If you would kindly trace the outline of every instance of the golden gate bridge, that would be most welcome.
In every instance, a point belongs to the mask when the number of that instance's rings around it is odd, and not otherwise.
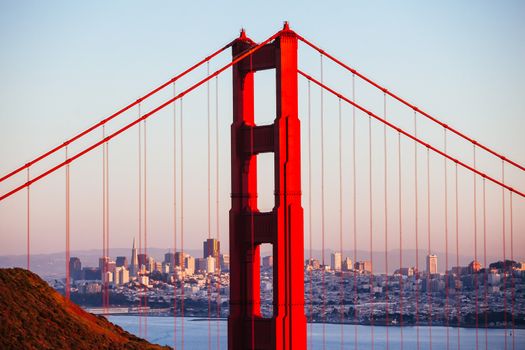
[[[250,40],[243,29],[240,36],[151,91],[111,115],[0,178],[4,190],[0,195],[4,208],[17,196],[25,201],[25,215],[9,219],[25,222],[27,269],[31,268],[32,213],[37,210],[32,203],[32,190],[65,168],[65,221],[66,279],[65,295],[69,300],[71,287],[69,266],[71,230],[71,169],[96,150],[102,151],[102,197],[97,209],[102,211],[102,257],[110,256],[110,207],[119,205],[110,200],[110,169],[114,168],[109,146],[132,129],[137,130],[137,168],[132,170],[137,174],[136,226],[140,253],[147,254],[149,225],[152,204],[148,197],[149,143],[147,122],[170,107],[172,111],[172,180],[164,186],[172,189],[173,250],[184,253],[187,213],[184,205],[193,194],[185,193],[187,178],[203,172],[201,167],[189,169],[193,155],[187,140],[203,136],[207,146],[206,173],[207,238],[219,237],[219,165],[219,117],[220,107],[218,78],[231,72],[232,81],[231,168],[231,204],[229,218],[230,282],[228,333],[228,349],[299,349],[309,347],[313,298],[312,269],[305,269],[305,251],[312,262],[314,245],[321,250],[321,264],[326,267],[326,240],[333,230],[338,251],[351,250],[356,263],[358,249],[368,250],[370,263],[368,300],[358,300],[358,270],[340,274],[340,315],[342,323],[357,321],[359,309],[355,306],[350,316],[345,300],[345,278],[353,279],[354,301],[370,303],[371,344],[374,348],[374,307],[384,308],[388,348],[389,327],[403,324],[404,278],[398,273],[399,295],[389,295],[389,271],[412,264],[415,268],[415,326],[432,326],[432,294],[429,287],[423,292],[419,251],[424,250],[430,256],[438,245],[445,247],[445,325],[460,324],[462,309],[457,288],[460,273],[451,273],[453,265],[460,266],[460,251],[485,268],[483,274],[474,274],[476,347],[487,348],[487,319],[488,293],[487,289],[488,267],[487,253],[500,256],[503,262],[503,285],[505,348],[516,348],[514,331],[516,299],[515,272],[505,268],[506,260],[516,258],[516,221],[523,209],[525,191],[515,179],[523,175],[525,167],[446,123],[371,79],[292,30],[286,23],[282,29],[260,43]],[[271,124],[257,125],[255,111],[255,72],[275,70],[275,121]],[[273,259],[273,315],[269,318],[262,317],[260,307],[260,247],[271,243]],[[259,211],[258,194],[258,179],[257,158],[264,153],[273,153],[274,203],[271,211]],[[207,131],[200,135],[185,128],[184,121],[193,114],[184,101],[205,88]],[[184,322],[177,327],[177,317],[185,317],[184,284],[174,291],[174,336],[184,349]],[[299,47],[319,56],[319,67],[313,72],[300,66]],[[336,67],[345,85],[339,88],[326,79],[325,67],[328,63]],[[378,285],[373,274],[383,272],[388,278],[381,286],[385,294],[384,303],[378,303],[373,286]],[[230,49],[233,59],[212,72],[209,64]],[[322,269],[321,315],[326,319],[325,269]],[[148,101],[162,93],[172,96],[148,110],[144,109]],[[384,267],[374,264],[374,251],[379,247],[384,250]],[[110,124],[132,112],[137,114],[132,120],[112,129]],[[103,136],[85,147],[76,145],[92,136],[97,130]],[[109,308],[109,282],[104,280],[103,307]],[[393,247],[399,250],[399,262],[393,267],[388,253]],[[432,336],[424,345],[417,330],[417,346],[432,348]],[[415,249],[415,261],[407,261],[404,251]],[[340,348],[346,347],[348,340],[341,327]],[[489,244],[495,240],[501,243],[500,252],[494,252]],[[147,317],[141,316],[141,332],[147,333]],[[327,213],[327,202],[339,208],[336,213]],[[212,135],[212,108],[215,112],[216,135]],[[211,84],[215,81],[215,102],[213,107]],[[204,77],[195,79],[195,72],[204,69]],[[470,246],[460,248],[460,236]],[[54,159],[60,151],[64,153],[63,161]],[[306,189],[302,184],[301,174],[306,174]],[[455,347],[450,341],[447,327],[447,347]],[[434,128],[440,137],[424,130]],[[353,346],[357,348],[357,325]],[[457,347],[461,346],[458,326]],[[466,224],[471,232],[459,228]],[[139,305],[148,305],[145,297]],[[303,202],[307,206],[303,219]],[[358,232],[366,232],[365,240]],[[314,235],[317,226],[320,238]]]

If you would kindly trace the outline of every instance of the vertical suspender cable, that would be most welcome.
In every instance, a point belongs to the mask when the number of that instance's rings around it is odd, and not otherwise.
[[[489,309],[488,300],[488,272],[487,259],[486,230],[486,185],[486,180],[483,176],[483,183],[482,189],[483,187],[483,247],[484,251],[483,254],[484,264],[483,262],[484,268],[484,306],[485,340],[485,350],[489,349],[488,348],[488,307]]]
[[[106,258],[103,260],[106,265],[106,271],[109,272],[109,258],[110,254],[109,249],[109,242],[110,228],[109,221],[110,223],[109,216],[109,143],[106,143],[106,168],[105,166],[106,174]],[[106,305],[109,309],[109,297],[110,299],[109,290],[109,276],[106,283]]]
[[[216,229],[217,241],[220,241],[220,232],[219,209],[219,87],[219,83],[218,76],[216,76],[215,81],[215,88],[216,86],[215,97],[216,99],[215,104],[216,116],[215,114],[216,134],[216,147],[215,151],[216,165]],[[216,324],[217,328],[217,349],[220,350],[220,328],[221,306],[221,280],[222,270],[220,264],[220,255],[216,259],[216,263],[219,267],[219,273],[217,279],[217,286],[216,284],[217,294],[216,308],[217,314],[217,320]]]
[[[420,340],[419,317],[419,278],[420,274],[419,267],[419,216],[418,193],[418,159],[417,155],[418,148],[417,143],[418,142],[414,141],[414,184],[415,218],[415,236],[416,258],[415,288],[416,300],[416,326],[417,348],[419,350],[420,348]],[[414,109],[414,136],[417,137],[417,113]]]
[[[427,259],[429,259],[431,252],[431,219],[430,215],[431,211],[430,172],[430,151],[427,146],[426,158],[427,172]],[[432,350],[432,306],[431,283],[431,274],[429,268],[427,271],[427,279],[426,283],[427,295],[427,311],[429,334],[429,349]]]
[[[66,236],[66,281],[65,292],[66,300],[69,301],[70,299],[70,289],[71,291],[70,282],[70,267],[69,263],[70,257],[70,166],[68,163],[66,166],[66,187],[65,192],[66,196],[65,200],[66,206],[66,212],[65,210],[66,217],[65,222],[66,228],[65,226]],[[68,159],[68,145],[65,148],[65,154],[66,162]]]
[[[402,169],[401,146],[401,135],[398,131],[398,189],[399,195],[398,199],[399,227],[399,248],[400,252],[399,257],[399,267],[401,272],[403,265],[403,235],[402,214],[403,216],[402,207]],[[403,301],[404,295],[403,291],[404,287],[402,274],[400,272],[399,277],[399,313],[400,335],[400,348],[403,349],[404,345],[403,318],[403,308],[404,304]]]
[[[479,343],[478,335],[479,319],[479,304],[478,287],[479,289],[478,280],[478,253],[477,248],[478,244],[477,237],[478,230],[477,221],[477,181],[476,175],[477,174],[473,173],[473,209],[474,213],[473,217],[474,229],[474,260],[476,267],[473,266],[474,279],[475,299],[475,317],[476,339],[476,350],[478,349]],[[473,168],[476,169],[476,146],[474,143],[473,148]]]
[[[458,166],[455,162],[455,219],[456,241],[456,265],[457,267],[455,279],[455,285],[456,307],[457,329],[457,346],[458,350],[460,350],[460,330],[461,314],[461,310],[459,294],[459,284],[460,280],[459,275],[459,218],[458,195]]]
[[[139,246],[138,254],[142,254],[142,123],[139,123],[138,126],[138,224]],[[139,293],[140,291],[139,300],[138,318],[139,324],[139,336],[142,336],[142,289],[143,288],[139,287]],[[140,284],[141,281],[140,277],[141,271],[141,263],[139,260],[138,265],[138,270],[136,274]],[[141,118],[141,105],[139,102],[138,107],[138,117]]]
[[[370,264],[369,287],[370,316],[370,320],[371,349],[374,350],[374,320],[373,285],[373,275],[374,271],[373,266],[373,212],[372,169],[372,135],[371,116],[369,116],[368,130],[369,142],[368,148],[369,158],[369,244]]]
[[[207,215],[208,235],[208,239],[211,239],[211,168],[210,129],[210,84],[209,79],[206,84],[207,96]],[[208,310],[208,349],[211,350],[211,280],[210,271],[207,271],[207,276],[206,280],[207,284]],[[207,63],[207,76],[209,76],[209,60]]]
[[[512,334],[512,349],[515,350],[515,290],[515,281],[514,277],[513,268],[511,266],[511,312]],[[510,256],[511,254],[510,260],[514,262],[513,235],[513,194],[510,190],[509,193],[510,209],[509,207],[510,215]]]
[[[26,222],[26,242],[27,266],[27,270],[30,270],[30,185],[28,185],[27,188],[27,202],[26,215],[27,213]],[[31,181],[30,180],[30,168],[28,165],[27,170],[27,182]]]
[[[388,250],[388,184],[387,141],[387,135],[386,124],[383,124],[384,148],[384,217],[384,244],[385,274],[386,278],[385,289],[385,309],[386,343],[386,349],[389,349],[389,280]],[[384,118],[386,121],[387,115],[387,109],[386,92],[383,96],[384,112]]]
[[[104,314],[107,314],[106,293],[106,269],[107,265],[105,264],[106,256],[106,192],[106,144],[104,141],[102,150],[103,154],[103,158],[102,181],[103,184],[102,189],[103,191],[102,196],[103,218],[102,223],[103,229],[102,246],[103,244],[102,253],[102,263],[100,267],[101,279],[103,284],[102,287],[102,300],[103,310]],[[102,127],[102,138],[105,139],[105,124]]]
[[[176,100],[173,104],[173,251],[174,255],[172,263],[172,269],[175,274],[176,272],[176,259],[175,259],[177,252],[177,115]],[[176,282],[174,279],[173,292],[173,315],[174,339],[173,337],[174,344],[174,348],[178,347],[177,346],[177,293]],[[174,81],[173,86],[173,96],[176,97],[176,84]]]
[[[353,223],[353,262],[356,263],[357,255],[357,241],[356,206],[357,206],[356,185],[356,110],[355,106],[352,106],[352,169],[353,177],[352,175],[353,195],[353,213],[352,217]],[[353,271],[354,283],[354,298],[353,302],[354,314],[354,349],[358,350],[357,333],[358,309],[356,306],[358,301],[357,276],[357,272],[354,265]],[[355,103],[355,74],[352,74],[352,99]]]
[[[445,292],[446,296],[445,305],[446,331],[446,338],[447,350],[451,349],[450,348],[449,323],[449,283],[448,260],[448,190],[447,167],[447,160],[448,159],[444,158],[444,182],[445,186],[444,197],[444,206],[445,214],[444,212],[445,224],[445,249],[446,253],[445,262]],[[443,129],[444,141],[444,153],[447,154],[447,133],[446,129]]]
[[[144,221],[144,227],[143,231],[144,235],[144,254],[147,266],[149,267],[147,269],[151,270],[151,265],[149,262],[149,258],[147,254],[147,129],[146,118],[144,121],[144,126],[143,130],[144,134],[144,144],[143,142],[144,151],[144,182],[143,186],[144,190]],[[144,293],[144,303],[143,303],[146,308],[144,314],[144,337],[147,337],[148,325],[148,314],[149,312],[147,308],[148,302],[148,298],[147,293]],[[146,291],[146,286],[143,290]]]
[[[507,273],[508,271],[506,259],[506,218],[505,195],[505,190],[502,186],[502,233],[503,255],[503,295],[504,307],[503,311],[504,319],[504,349],[507,350],[507,328],[508,324],[507,315]],[[502,173],[502,183],[505,183],[505,162],[506,161],[502,160],[501,175]]]
[[[313,272],[312,249],[312,168],[311,145],[311,83],[308,79],[307,91],[308,109],[308,224],[309,246],[309,329],[308,336],[309,344],[308,348],[313,350],[312,336],[313,326],[312,328],[313,312]]]
[[[338,152],[339,158],[339,248],[341,261],[338,263],[342,264],[343,250],[343,222],[342,218],[343,200],[343,187],[342,160],[342,121],[341,98],[338,101],[338,130],[339,148]],[[343,275],[342,266],[339,266],[340,270],[340,283],[339,287],[340,301],[340,346],[343,350],[344,338],[343,334],[344,308],[344,279]]]
[[[325,324],[326,318],[325,314],[326,306],[325,274],[325,268],[324,270],[325,260],[325,223],[324,178],[324,100],[323,87],[320,90],[320,116],[321,126],[320,130],[321,134],[321,223],[322,245],[322,253],[321,251],[322,259],[322,263],[323,267],[321,272],[322,276],[322,311],[323,315],[322,319],[323,323],[322,330],[323,333],[322,338],[322,346],[323,350],[325,349],[326,345],[326,328]],[[321,53],[320,60],[321,82],[323,82],[323,56]]]
[[[181,238],[181,256],[183,260],[182,264],[183,266],[182,272],[181,295],[181,315],[182,319],[181,324],[181,350],[184,350],[184,301],[185,295],[184,291],[185,279],[185,270],[184,261],[185,257],[184,252],[184,158],[183,117],[183,99],[181,96],[180,103],[180,146],[180,189],[180,200],[181,216],[180,220],[181,226],[180,232]]]

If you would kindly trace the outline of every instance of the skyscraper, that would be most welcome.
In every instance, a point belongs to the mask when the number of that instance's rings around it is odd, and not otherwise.
[[[187,254],[180,252],[175,252],[174,261],[174,267],[184,267],[185,259],[185,258]]]
[[[348,257],[346,257],[343,261],[342,265],[342,269],[345,271],[349,271],[353,269],[353,264],[352,260]]]
[[[82,268],[80,259],[76,257],[71,257],[69,261],[69,265],[70,275],[71,276],[73,280],[77,280],[81,279],[82,272]]]
[[[208,256],[217,257],[220,255],[220,243],[218,240],[211,238],[203,242],[203,258],[207,258]]]
[[[429,254],[426,258],[426,270],[428,274],[437,274],[437,255],[433,254]]]
[[[220,267],[221,244],[219,241],[214,238],[209,238],[202,243],[203,249],[202,256],[205,260],[206,259],[210,256],[215,260],[214,267],[218,270]],[[213,271],[208,271],[209,274]]]
[[[340,252],[335,252],[331,254],[331,269],[334,271],[341,271],[342,260],[342,256]]]
[[[147,266],[148,262],[148,258],[146,254],[138,254],[137,257],[138,257],[138,261],[139,269],[142,269],[143,266]]]
[[[171,252],[169,252],[164,255],[164,262],[170,264],[170,266],[174,266],[175,260],[175,254]]]
[[[136,275],[138,271],[138,259],[137,250],[135,246],[135,239],[134,237],[133,242],[132,248],[131,263],[130,270],[131,276],[136,276]]]
[[[116,259],[116,267],[123,267],[128,268],[128,264],[127,257],[123,256],[118,256]]]

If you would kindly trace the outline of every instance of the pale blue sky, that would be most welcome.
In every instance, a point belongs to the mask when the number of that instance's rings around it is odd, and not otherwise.
[[[290,21],[292,29],[419,106],[459,129],[521,163],[525,164],[525,68],[525,4],[521,1],[441,1],[437,2],[347,1],[328,2],[310,1],[221,2],[125,1],[97,1],[81,2],[59,1],[0,1],[0,78],[0,173],[4,174],[118,109],[236,37],[242,26],[255,41],[262,41],[281,27],[284,20]],[[169,171],[161,166],[170,159],[170,119],[168,110],[162,123],[152,125],[151,245],[169,247],[171,226],[169,199],[159,182],[170,180]],[[60,251],[63,245],[62,192],[54,196],[53,187],[63,191],[62,174],[35,191],[34,251]],[[81,215],[73,210],[73,249],[99,247],[97,200],[82,199],[81,193],[97,191],[98,174],[88,174],[89,166],[74,170],[74,201],[93,207]],[[24,195],[0,204],[0,230],[4,240],[0,254],[24,252]],[[226,236],[229,186],[227,161],[230,100],[229,71],[221,79],[221,138],[224,143],[221,168],[221,218],[222,236]],[[113,230],[114,246],[125,247],[135,233],[134,219],[129,222],[135,206],[114,209]],[[134,153],[122,161],[122,178],[113,185],[115,197],[134,201]],[[313,52],[301,49],[300,65],[318,77],[319,59]],[[333,85],[349,92],[350,81],[327,64],[326,77],[335,79]],[[199,233],[185,243],[195,248],[200,246],[202,223],[193,223],[189,216],[187,226],[190,235]],[[206,170],[196,160],[206,157],[205,143],[194,141],[194,169]],[[191,134],[205,126],[205,114],[202,118],[192,117],[186,126]],[[336,246],[337,219],[329,216],[329,246]],[[257,106],[268,122],[273,118],[271,104],[261,104]],[[188,175],[189,194],[206,177]],[[261,82],[269,86],[260,95],[267,98],[271,89],[271,76],[263,72]],[[514,184],[524,189],[524,177],[509,175]],[[525,255],[525,241],[517,241],[516,254]],[[230,57],[227,53],[210,67],[216,69]],[[327,112],[333,114],[337,107],[327,96]],[[328,212],[338,212],[335,199],[328,204]],[[335,146],[336,134],[329,134],[328,147]],[[328,134],[337,121],[335,115],[328,122]],[[201,202],[188,205],[188,210],[195,212]],[[38,210],[38,202],[43,206],[48,199],[46,212]],[[439,135],[428,134],[431,140],[440,140]],[[0,185],[2,192],[13,183]],[[523,231],[525,224],[521,221],[517,230]],[[205,88],[194,103],[205,96]],[[350,228],[345,217],[345,232]],[[86,161],[96,162],[98,155]],[[499,175],[496,162],[494,175]],[[525,204],[516,204],[521,211]],[[346,211],[350,202],[345,200]]]

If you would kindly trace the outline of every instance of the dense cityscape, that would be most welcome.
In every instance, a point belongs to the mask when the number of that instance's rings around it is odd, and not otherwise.
[[[438,272],[438,256],[433,254],[427,255],[425,271],[419,271],[414,267],[399,268],[392,274],[373,274],[371,261],[354,261],[338,252],[333,252],[330,257],[330,264],[324,265],[316,258],[305,260],[305,312],[310,322],[406,325],[434,325],[502,327],[507,323],[513,322],[518,327],[525,326],[525,264],[507,260],[492,263],[486,268],[476,261],[472,261],[468,266],[455,266],[445,273]],[[228,317],[229,279],[229,256],[220,252],[220,242],[214,239],[204,240],[202,257],[195,257],[183,252],[166,252],[162,262],[156,261],[150,256],[138,253],[134,241],[130,260],[125,256],[119,256],[114,260],[109,257],[100,257],[98,267],[83,267],[79,258],[71,256],[69,264],[71,277],[71,299],[94,312],[107,312],[115,314],[131,314],[142,312],[157,315],[174,315],[174,294],[177,315],[181,313],[181,300],[184,300],[184,315],[196,317]],[[260,262],[261,317],[271,317],[273,310],[273,257],[265,255]],[[102,309],[102,294],[106,288],[109,299],[109,309]],[[64,292],[65,280],[55,280],[52,284],[55,289]]]

